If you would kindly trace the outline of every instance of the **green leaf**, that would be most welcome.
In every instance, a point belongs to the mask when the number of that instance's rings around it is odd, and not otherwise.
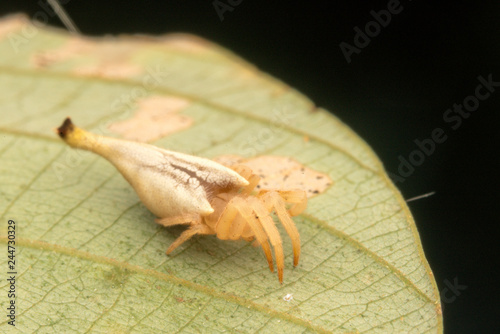
[[[405,201],[390,180],[372,150],[342,122],[287,85],[267,75],[226,50],[198,38],[185,35],[170,35],[157,38],[131,37],[87,39],[71,36],[67,33],[30,25],[23,17],[15,16],[0,21],[0,195],[2,274],[7,272],[8,219],[16,223],[16,328],[21,332],[168,332],[339,332],[442,332],[441,307],[436,283],[423,252],[416,227]],[[183,228],[164,228],[155,224],[153,215],[141,204],[131,187],[107,161],[90,153],[71,149],[52,132],[67,115],[81,128],[116,136],[108,129],[133,118],[141,102],[155,97],[184,101],[176,112],[191,123],[160,135],[155,145],[204,157],[234,154],[249,158],[264,155],[292,157],[306,167],[328,175],[334,183],[323,192],[310,199],[305,213],[295,218],[303,246],[300,264],[293,269],[290,240],[282,230],[286,260],[283,285],[269,270],[261,250],[243,241],[222,241],[213,236],[198,236],[185,243],[169,257],[163,253]],[[2,308],[5,315],[10,284],[2,277]],[[13,330],[4,314],[0,323],[0,332]]]

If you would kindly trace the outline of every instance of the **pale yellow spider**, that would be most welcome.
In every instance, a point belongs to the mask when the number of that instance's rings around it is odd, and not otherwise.
[[[180,245],[196,234],[215,234],[220,240],[234,240],[243,239],[247,241],[255,240],[256,244],[262,246],[271,272],[273,272],[273,261],[269,242],[274,247],[279,280],[281,284],[283,280],[284,259],[282,241],[280,235],[270,214],[274,211],[291,239],[294,257],[294,266],[298,265],[300,253],[300,235],[291,217],[299,214],[306,208],[307,202],[306,192],[299,190],[262,190],[255,194],[251,194],[261,178],[257,175],[252,173],[251,169],[243,165],[238,165],[233,169],[250,182],[247,186],[225,189],[213,197],[210,202],[214,212],[205,216],[194,213],[187,213],[179,216],[157,219],[156,222],[164,226],[169,226],[185,224],[191,226],[182,233],[169,247],[165,253],[169,254]],[[292,204],[287,210],[286,203]]]
[[[307,202],[306,192],[299,190],[266,190],[254,191],[260,179],[250,168],[240,165],[232,169],[208,159],[166,150],[150,145],[97,135],[76,127],[68,117],[56,132],[69,146],[91,151],[102,156],[112,163],[131,185],[147,208],[158,217],[157,222],[163,226],[190,225],[167,249],[167,254],[196,234],[215,234],[219,239],[228,240],[243,239],[249,241],[255,239],[256,244],[262,246],[271,271],[274,271],[272,255],[269,243],[274,247],[279,281],[283,282],[284,257],[281,237],[270,214],[274,211],[292,240],[295,267],[298,263],[300,254],[300,236],[291,217],[299,214],[306,208]]]

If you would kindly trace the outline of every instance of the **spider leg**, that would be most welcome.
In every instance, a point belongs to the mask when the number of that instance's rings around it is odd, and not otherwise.
[[[250,184],[244,187],[243,186],[241,193],[244,194],[248,195],[249,194],[253,191],[258,184],[260,180],[260,178],[258,175],[254,174],[253,174],[247,179],[249,183]]]
[[[248,201],[251,207],[256,214],[258,221],[260,221],[272,244],[275,251],[277,268],[278,272],[278,277],[281,284],[283,280],[284,258],[282,242],[278,229],[277,229],[273,220],[269,215],[268,211],[264,205],[258,198],[254,197],[249,197]]]
[[[278,191],[278,193],[286,202],[294,204],[293,206],[289,208],[288,212],[289,212],[291,216],[297,216],[305,210],[307,206],[307,196],[305,191],[299,190],[289,190],[285,191]]]
[[[261,190],[258,196],[272,192],[277,192],[279,195],[285,202],[294,204],[287,210],[291,216],[297,216],[305,210],[307,206],[307,196],[305,192],[301,190]]]
[[[201,224],[197,224],[193,225],[183,232],[169,247],[166,252],[167,256],[169,254],[179,246],[183,243],[188,240],[192,237],[197,234],[214,234],[214,231],[211,229],[206,225],[199,223]]]
[[[301,250],[300,241],[300,236],[298,231],[294,223],[286,209],[285,202],[281,196],[281,193],[274,191],[269,191],[264,194],[261,198],[265,204],[269,212],[270,212],[274,209],[280,221],[284,227],[292,242],[292,246],[294,255],[294,266],[298,265]],[[299,199],[299,196],[295,197]]]
[[[231,237],[229,233],[231,228],[232,223],[237,216],[238,212],[237,208],[233,205],[234,198],[226,203],[220,202],[225,206],[216,223],[215,228],[217,233],[217,237],[222,240],[227,240]],[[214,207],[218,207],[214,205]]]
[[[198,214],[184,214],[186,215],[181,215],[172,217],[160,218],[155,219],[156,223],[167,227],[177,225],[191,225],[196,224],[200,222],[200,215]]]
[[[237,165],[233,167],[233,170],[240,174],[240,175],[246,179],[249,183],[247,186],[243,187],[241,193],[244,194],[250,194],[260,181],[260,177],[252,172],[252,170],[248,167],[244,165]]]
[[[269,243],[266,234],[256,217],[243,198],[236,196],[229,201],[226,206],[218,221],[216,231],[217,229],[217,236],[221,239],[228,239],[232,221],[240,214],[248,223],[254,234],[259,244],[261,245],[267,260],[271,272],[274,272],[272,255]]]

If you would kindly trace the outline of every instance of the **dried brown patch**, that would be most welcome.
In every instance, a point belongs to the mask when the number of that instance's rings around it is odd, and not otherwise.
[[[323,192],[332,184],[332,180],[326,174],[318,172],[303,165],[291,158],[278,156],[262,156],[246,160],[244,158],[234,155],[224,155],[213,160],[230,167],[238,164],[242,164],[251,168],[255,174],[258,174],[261,178],[258,189],[275,189],[286,190],[299,189],[306,191],[308,198],[317,195]]]
[[[242,164],[246,161],[243,157],[236,155],[222,155],[224,156],[219,156],[213,159],[216,162],[225,166],[231,167],[237,164]]]
[[[179,303],[185,302],[185,301],[182,297],[176,296],[174,296],[174,299]]]
[[[130,58],[137,52],[138,44],[129,42],[116,40],[112,43],[108,40],[104,39],[100,41],[81,37],[70,37],[67,42],[58,49],[48,50],[37,53],[32,56],[31,60],[35,67],[44,68],[52,67],[64,62],[71,62],[75,64],[72,70],[73,73],[86,76],[94,76],[110,78],[129,78],[141,74],[143,71],[142,67],[131,63]]]
[[[29,21],[25,16],[17,15],[2,20],[0,23],[0,40],[5,38],[5,36],[9,37],[8,36],[17,32],[23,28],[25,26],[29,24]]]
[[[167,47],[181,51],[185,52],[194,53],[204,53],[208,51],[212,52],[213,46],[208,42],[198,37],[186,34],[174,34],[161,38],[162,44]]]
[[[442,315],[442,307],[438,302],[438,305],[437,303],[435,307],[436,311],[436,312],[438,315]]]
[[[153,141],[187,128],[191,126],[193,122],[191,118],[185,115],[177,114],[190,104],[187,100],[175,97],[155,96],[151,96],[138,101],[137,111],[132,118],[114,123],[109,126],[110,130],[121,135],[126,139],[144,142]]]

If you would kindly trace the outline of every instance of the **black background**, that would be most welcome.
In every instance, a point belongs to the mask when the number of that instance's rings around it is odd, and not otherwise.
[[[320,106],[329,110],[354,129],[377,153],[389,172],[397,174],[401,156],[407,159],[417,147],[413,140],[429,138],[433,129],[442,128],[448,136],[405,181],[396,183],[406,198],[434,191],[434,196],[409,203],[420,233],[425,253],[436,278],[440,291],[446,293],[443,300],[445,332],[450,333],[487,333],[499,330],[499,288],[497,283],[499,220],[494,211],[498,205],[499,136],[500,86],[454,131],[443,119],[444,112],[474,93],[480,76],[486,78],[491,74],[494,81],[500,82],[500,1],[456,1],[452,3],[414,0],[401,1],[402,12],[391,17],[391,22],[347,63],[339,45],[342,41],[353,45],[356,25],[364,31],[365,24],[374,20],[369,11],[387,9],[388,1],[319,1],[301,2],[233,0],[233,11],[225,11],[222,22],[213,5],[213,1],[121,1],[71,0],[64,6],[81,31],[89,35],[132,33],[162,34],[170,32],[189,32],[203,37],[231,50],[259,68],[302,92]],[[0,5],[0,14],[23,12],[31,17],[43,8],[35,1],[3,1]],[[447,288],[446,281],[466,286],[457,296]],[[57,18],[52,18],[49,24],[62,26]]]

